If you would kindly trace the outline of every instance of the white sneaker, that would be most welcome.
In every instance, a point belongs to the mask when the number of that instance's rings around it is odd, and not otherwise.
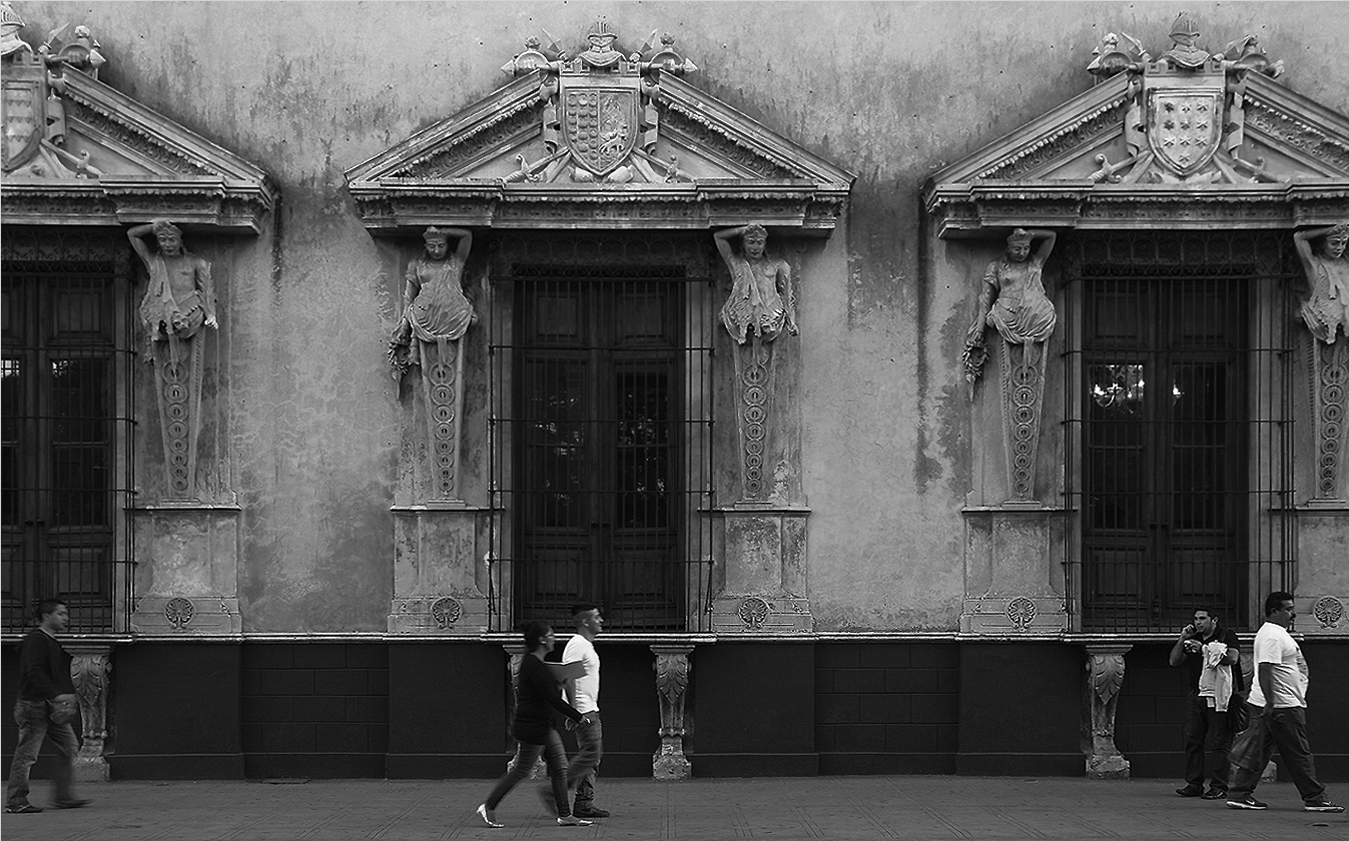
[[[594,823],[589,820],[579,818],[570,815],[568,816],[561,816],[556,819],[558,825],[565,826],[589,826]]]

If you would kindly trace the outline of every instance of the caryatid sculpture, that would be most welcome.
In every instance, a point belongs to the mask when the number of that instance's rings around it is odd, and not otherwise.
[[[163,219],[130,228],[127,238],[149,273],[149,284],[138,310],[146,338],[146,361],[155,366],[156,388],[162,426],[170,499],[195,499],[195,465],[204,354],[201,339],[202,328],[218,328],[216,300],[209,262],[184,250],[180,228]],[[152,233],[159,249],[153,252],[146,240]]]
[[[1041,273],[1055,245],[1056,234],[1048,229],[1018,229],[1008,236],[1005,257],[989,263],[982,280],[976,317],[968,330],[963,360],[971,395],[988,356],[985,338],[987,328],[994,327],[1004,341],[1001,363],[1001,383],[1008,445],[1009,477],[1014,502],[1033,502],[1035,467],[1045,380],[1046,344],[1055,330],[1057,315],[1044,287]]]
[[[720,231],[714,234],[715,243],[731,274],[731,292],[720,313],[723,324],[739,347],[734,355],[737,382],[738,426],[741,449],[742,501],[761,501],[765,495],[764,462],[767,455],[767,438],[770,403],[774,388],[772,344],[784,330],[793,335],[798,334],[791,269],[787,261],[766,254],[767,230],[761,225],[753,223]],[[739,254],[734,251],[731,240],[740,237],[742,250]]]
[[[421,368],[428,421],[430,460],[436,499],[458,501],[457,467],[461,426],[463,357],[460,341],[477,316],[462,287],[463,272],[472,244],[472,232],[461,228],[439,228],[433,226],[424,231],[425,252],[409,265],[406,272],[402,314],[389,342],[389,358],[397,378],[413,367]],[[449,240],[456,237],[455,251],[450,253]]]
[[[1315,500],[1343,500],[1345,414],[1347,410],[1347,383],[1350,373],[1347,357],[1347,335],[1350,331],[1350,270],[1346,258],[1348,225],[1342,224],[1295,232],[1294,241],[1306,278],[1299,312],[1312,337],[1308,367],[1314,412],[1313,421],[1318,446]]]

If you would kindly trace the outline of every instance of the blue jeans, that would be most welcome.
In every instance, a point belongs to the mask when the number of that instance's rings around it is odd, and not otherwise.
[[[540,745],[519,741],[517,751],[505,775],[500,779],[484,802],[487,810],[495,810],[500,802],[519,782],[526,779],[542,754],[548,768],[558,817],[571,816],[567,783],[567,759],[561,737],[555,729],[549,728],[546,744]]]
[[[1262,717],[1262,709],[1250,704],[1251,724],[1235,743],[1235,750],[1231,756],[1232,770],[1232,784],[1229,788],[1230,798],[1240,799],[1252,793],[1260,782],[1261,776],[1275,749],[1279,750],[1283,764],[1305,802],[1317,800],[1323,797],[1326,788],[1316,780],[1313,758],[1306,736],[1306,720],[1304,708],[1273,708],[1270,717]]]
[[[573,758],[567,769],[567,785],[569,789],[576,787],[575,805],[579,808],[592,806],[594,801],[594,784],[603,753],[602,728],[599,710],[588,714],[592,721],[591,725],[577,724],[574,730],[577,738],[578,752]]]
[[[1186,756],[1185,779],[1190,787],[1203,788],[1207,770],[1212,789],[1227,790],[1229,777],[1229,751],[1233,737],[1229,724],[1229,714],[1209,707],[1207,699],[1196,695],[1188,698],[1187,703],[1188,708],[1185,726],[1185,752]],[[1240,704],[1239,700],[1235,697],[1232,704]]]
[[[74,766],[80,745],[70,723],[58,724],[49,721],[47,701],[17,700],[14,710],[14,717],[18,727],[18,740],[8,779],[5,806],[16,807],[27,803],[30,790],[29,772],[40,752],[44,739],[49,737],[62,759],[57,765],[54,780],[54,799],[57,803],[75,800],[73,788]]]

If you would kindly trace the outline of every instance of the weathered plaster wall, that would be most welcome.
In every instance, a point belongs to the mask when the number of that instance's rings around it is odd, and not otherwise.
[[[88,23],[109,57],[102,80],[271,172],[281,189],[275,249],[240,259],[221,293],[230,352],[228,429],[236,455],[233,478],[242,508],[240,598],[246,631],[383,630],[391,592],[392,521],[402,407],[385,363],[384,342],[396,318],[400,282],[386,249],[367,236],[343,190],[343,171],[504,84],[499,67],[542,27],[573,47],[596,18],[606,18],[631,46],[653,29],[669,33],[701,69],[690,80],[768,126],[859,175],[849,215],[830,241],[805,261],[801,292],[804,493],[811,508],[810,587],[819,629],[956,628],[962,592],[960,509],[970,484],[967,413],[958,360],[975,276],[984,265],[957,265],[934,247],[919,205],[919,186],[928,174],[1001,136],[1092,85],[1083,69],[1105,31],[1128,32],[1158,49],[1179,9],[1173,3],[509,3],[110,3],[20,2],[31,44],[62,23]],[[1286,85],[1340,111],[1347,109],[1346,3],[1206,3],[1187,7],[1199,17],[1209,49],[1253,31],[1272,57],[1286,60]]]

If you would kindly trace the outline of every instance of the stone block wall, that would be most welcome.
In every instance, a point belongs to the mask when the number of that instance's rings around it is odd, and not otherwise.
[[[241,663],[242,745],[248,778],[302,777],[384,777],[389,728],[389,677],[388,648],[383,644],[343,643],[260,643],[243,645]]]

